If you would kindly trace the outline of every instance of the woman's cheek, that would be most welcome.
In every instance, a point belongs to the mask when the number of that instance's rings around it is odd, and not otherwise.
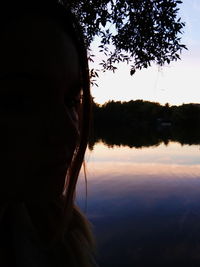
[[[55,112],[49,116],[51,114],[46,114],[46,119],[40,117],[40,123],[38,123],[38,127],[36,127],[34,136],[38,138],[31,137],[33,142],[29,148],[32,148],[28,151],[29,155],[29,159],[27,163],[29,166],[30,177],[32,177],[32,187],[31,191],[34,195],[34,188],[36,189],[38,184],[40,184],[40,190],[39,194],[42,196],[44,195],[48,198],[55,197],[62,193],[65,181],[67,170],[71,163],[79,138],[78,126],[78,122],[72,119],[70,115],[64,110],[54,110]]]
[[[26,197],[34,198],[37,191],[37,198],[45,196],[49,198],[56,196],[62,193],[67,170],[69,167],[79,139],[79,119],[75,110],[67,109],[63,106],[57,106],[55,105],[50,108],[45,108],[45,107],[33,116],[16,117],[6,121],[7,123],[2,130],[0,135],[1,157],[1,170],[5,169],[6,176],[5,178],[8,183],[8,187],[13,183],[13,192],[11,188],[10,194],[12,195],[20,193],[22,194],[27,193]],[[2,186],[0,182],[1,188],[5,188],[5,184]],[[30,188],[26,192],[26,188]]]
[[[75,149],[79,140],[79,125],[78,116],[75,117],[76,114],[70,112],[70,111],[60,107],[46,122],[44,125],[44,136],[43,134],[44,141],[42,146],[47,153],[52,154],[53,158],[57,159],[61,158],[61,160],[65,159],[67,162],[71,161]]]

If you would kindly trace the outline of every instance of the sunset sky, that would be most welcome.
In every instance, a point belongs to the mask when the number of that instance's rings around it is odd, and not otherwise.
[[[179,105],[183,103],[200,103],[200,0],[183,0],[183,4],[180,5],[180,11],[179,13],[183,20],[186,24],[182,38],[182,43],[186,44],[188,51],[184,51],[181,57],[181,61],[174,62],[161,68],[155,65],[148,69],[137,71],[135,75],[130,76],[130,67],[125,64],[119,64],[118,69],[114,74],[111,72],[101,73],[97,82],[100,87],[92,87],[92,94],[96,102],[101,104],[110,100],[115,100],[126,101],[140,99],[157,102],[163,104],[168,103],[172,105]]]

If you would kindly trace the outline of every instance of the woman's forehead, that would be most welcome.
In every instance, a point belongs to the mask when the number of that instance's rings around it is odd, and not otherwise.
[[[32,76],[43,77],[48,80],[52,85],[55,84],[56,86],[65,90],[70,90],[70,88],[76,87],[80,82],[80,74],[78,54],[72,40],[57,22],[48,18],[44,18],[36,16],[28,16],[30,17],[25,17],[19,21],[11,23],[6,27],[6,31],[3,33],[0,48],[0,74],[14,73],[26,73]]]

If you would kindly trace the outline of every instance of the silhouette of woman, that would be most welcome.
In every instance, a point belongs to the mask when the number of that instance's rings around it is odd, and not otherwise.
[[[0,9],[0,31],[1,35],[0,52],[0,152],[1,162],[0,197],[0,266],[7,266],[41,267],[66,266],[95,266],[93,259],[93,239],[88,222],[75,205],[74,197],[77,180],[87,144],[90,120],[90,99],[89,79],[86,50],[79,26],[69,10],[55,0],[26,0],[3,2]]]

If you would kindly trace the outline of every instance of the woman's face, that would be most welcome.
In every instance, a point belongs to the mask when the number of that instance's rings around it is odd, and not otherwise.
[[[62,192],[67,170],[73,155],[79,135],[78,101],[80,96],[80,72],[78,59],[78,55],[71,39],[56,22],[46,18],[27,16],[19,21],[10,23],[6,28],[1,37],[0,50],[0,158],[0,195],[4,197],[11,196],[21,198],[29,198],[36,201],[42,198],[51,199],[58,197]]]

